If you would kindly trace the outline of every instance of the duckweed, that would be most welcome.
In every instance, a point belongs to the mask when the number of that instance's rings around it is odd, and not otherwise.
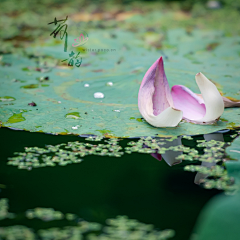
[[[6,219],[8,218],[12,219],[10,218],[14,218],[15,215],[13,213],[9,213],[8,210],[9,206],[8,205],[8,199],[4,198],[0,199],[0,220]]]
[[[75,163],[80,163],[84,160],[82,158],[88,155],[116,157],[120,157],[125,153],[129,154],[138,153],[153,154],[151,153],[165,154],[169,151],[179,152],[179,154],[176,158],[177,160],[194,161],[213,163],[213,167],[208,167],[200,165],[189,165],[185,166],[184,170],[205,174],[209,177],[201,181],[203,186],[209,189],[214,188],[225,190],[227,191],[235,189],[235,186],[228,176],[222,161],[225,153],[225,148],[229,143],[213,140],[209,141],[203,140],[197,140],[197,149],[180,144],[178,145],[169,143],[176,140],[176,137],[168,138],[161,138],[143,137],[135,141],[129,141],[126,147],[124,148],[119,145],[121,139],[115,138],[104,139],[104,137],[95,136],[91,136],[85,139],[90,142],[79,142],[79,141],[64,143],[56,145],[46,145],[45,148],[33,147],[26,147],[24,152],[15,152],[15,156],[8,159],[8,165],[16,166],[20,169],[31,170],[34,168],[62,166]],[[181,137],[191,141],[192,138],[188,136],[183,136]],[[214,178],[214,180],[210,179],[210,181],[208,178]],[[94,143],[98,141],[101,143]]]
[[[64,218],[64,214],[51,208],[36,208],[32,210],[27,210],[26,215],[27,218],[30,219],[37,218],[42,220],[43,221],[47,221],[60,220]]]
[[[200,183],[204,188],[209,189],[215,188],[220,190],[224,190],[227,195],[238,190],[238,186],[234,184],[234,179],[229,176],[227,171],[224,166],[224,162],[222,162],[225,153],[224,148],[230,143],[227,143],[220,141],[213,140],[209,141],[201,140],[197,140],[198,144],[197,147],[204,147],[203,155],[196,154],[195,157],[197,156],[196,160],[204,162],[212,163],[208,166],[198,165],[189,165],[185,166],[184,170],[186,171],[197,172],[203,174],[207,176],[206,178],[200,180]],[[185,153],[178,157],[186,160],[190,156],[185,156]]]
[[[121,151],[122,147],[118,145],[118,140],[112,139],[108,140],[104,140],[108,143],[106,144],[100,144],[82,143],[77,141],[75,142],[69,142],[66,144],[64,143],[53,146],[54,145],[46,145],[45,148],[33,147],[26,147],[24,152],[15,152],[14,154],[18,156],[9,158],[8,165],[18,166],[19,170],[20,169],[32,170],[32,168],[36,168],[49,166],[53,167],[57,165],[61,166],[65,166],[69,164],[82,162],[81,156],[82,157],[89,155],[107,156],[114,157],[120,157],[125,153]]]
[[[66,239],[75,240],[79,240],[83,239],[92,240],[100,239],[101,240],[121,239],[136,240],[134,239],[143,240],[165,240],[173,237],[175,234],[174,230],[168,229],[160,231],[158,230],[154,230],[154,226],[150,224],[144,224],[134,219],[130,219],[126,216],[117,216],[116,218],[108,219],[106,221],[107,226],[102,226],[100,223],[88,222],[80,218],[76,214],[68,213],[64,214],[51,208],[34,208],[26,211],[25,216],[29,221],[36,218],[45,222],[65,219],[69,223],[62,228],[54,227],[43,229],[36,231],[25,226],[16,225],[5,227],[0,227],[0,239],[7,240],[7,239],[30,240],[38,239],[43,240],[62,240]],[[9,214],[8,211],[7,199],[2,199],[0,202],[0,213],[4,213],[4,217],[0,219],[4,219]]]

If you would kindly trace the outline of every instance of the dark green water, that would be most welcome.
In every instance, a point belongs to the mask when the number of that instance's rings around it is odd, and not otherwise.
[[[0,196],[9,199],[10,212],[22,214],[28,209],[39,207],[53,208],[64,213],[71,212],[88,221],[98,222],[104,224],[106,219],[126,214],[129,218],[139,220],[140,222],[154,224],[157,229],[172,229],[176,230],[175,240],[185,240],[189,238],[198,216],[205,203],[214,195],[221,191],[215,190],[206,190],[193,183],[196,173],[186,172],[182,169],[187,162],[169,167],[164,160],[160,161],[147,154],[124,154],[121,158],[109,157],[87,156],[82,163],[69,165],[63,167],[59,166],[34,169],[30,171],[20,170],[15,167],[6,165],[7,158],[13,156],[13,152],[22,152],[25,147],[35,146],[44,147],[46,143],[52,145],[72,141],[84,141],[84,139],[73,136],[56,136],[39,133],[32,133],[21,131],[16,131],[5,128],[0,128],[0,143],[1,149],[0,172],[0,184],[4,184],[7,188],[1,189]],[[62,221],[44,222],[37,220],[29,220],[19,217],[13,220],[0,221],[0,225],[5,226],[18,224],[27,226],[36,230],[44,228],[65,226],[66,222]],[[183,144],[194,147],[195,141],[183,140]],[[122,140],[121,145],[125,147],[128,140]],[[197,139],[204,139],[200,135]]]

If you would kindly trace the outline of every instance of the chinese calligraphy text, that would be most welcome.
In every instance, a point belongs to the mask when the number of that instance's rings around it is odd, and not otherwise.
[[[72,51],[69,55],[70,58],[63,60],[61,61],[63,62],[68,60],[69,62],[68,61],[68,66],[73,66],[74,64],[74,59],[77,60],[75,64],[75,66],[80,67],[82,62],[82,57],[80,62],[79,59],[78,60],[80,53],[79,51],[78,53],[75,57],[74,55],[76,54]]]
[[[67,40],[68,36],[67,31],[68,26],[64,23],[67,21],[68,17],[67,15],[66,19],[61,20],[57,20],[55,16],[55,18],[53,22],[48,23],[49,24],[53,24],[57,25],[57,23],[61,22],[58,26],[50,35],[51,36],[52,34],[55,39],[57,35],[60,31],[60,35],[61,41],[65,35],[64,53],[65,52],[67,52]],[[64,31],[63,29],[64,27]]]

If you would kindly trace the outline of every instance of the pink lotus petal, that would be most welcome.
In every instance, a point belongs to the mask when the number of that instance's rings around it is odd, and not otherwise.
[[[138,106],[141,114],[146,121],[153,126],[158,127],[176,127],[182,118],[194,123],[201,124],[211,124],[216,122],[222,114],[224,110],[224,103],[222,97],[214,84],[201,73],[201,72],[195,75],[196,81],[202,95],[202,99],[185,86],[179,85],[172,86],[171,93],[170,91],[164,69],[163,60],[161,56],[149,69],[145,75],[141,84],[138,95]]]
[[[224,97],[222,96],[224,102],[224,106],[225,108],[232,107],[240,107],[240,101],[236,100],[232,98],[230,98],[230,99],[226,97]],[[234,100],[232,101],[231,99],[232,99]]]
[[[156,116],[166,109],[171,106],[173,106],[173,102],[170,91],[169,85],[165,74],[162,57],[160,57],[149,69],[145,75],[141,84],[140,89],[144,88],[144,91],[149,92],[149,91],[154,85],[154,90],[152,98],[153,106],[153,114]]]
[[[161,154],[160,154],[156,152],[157,153],[151,153],[151,156],[160,161],[162,160],[162,158]]]
[[[202,98],[201,98],[194,93],[189,89],[186,87],[182,85],[174,85],[171,90],[171,92],[175,108],[180,109],[183,113],[183,118],[185,118],[191,120],[200,119],[204,117],[206,113],[206,108]]]
[[[173,101],[169,87],[164,70],[162,57],[160,57],[149,69],[145,75],[141,84],[138,95],[138,107],[141,114],[146,121],[153,126],[158,127],[176,127],[182,118],[182,111],[181,111],[173,107]]]

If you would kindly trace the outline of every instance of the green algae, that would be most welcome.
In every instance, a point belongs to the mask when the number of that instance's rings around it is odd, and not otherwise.
[[[28,67],[24,67],[23,69],[22,67],[22,71],[28,71],[29,73],[30,69]]]
[[[110,130],[105,129],[101,130],[95,130],[101,133],[103,135],[107,135],[112,133],[112,131]]]
[[[228,122],[228,120],[224,118],[221,117],[220,120],[224,122]]]
[[[233,129],[237,127],[236,123],[232,122],[231,122],[227,124],[228,128]]]
[[[39,84],[30,84],[26,85],[20,87],[26,89],[32,89],[40,87],[39,86]]]
[[[7,122],[10,123],[14,123],[21,122],[27,120],[21,115],[24,113],[17,113],[19,114],[16,113],[14,114],[10,117],[9,117]]]

